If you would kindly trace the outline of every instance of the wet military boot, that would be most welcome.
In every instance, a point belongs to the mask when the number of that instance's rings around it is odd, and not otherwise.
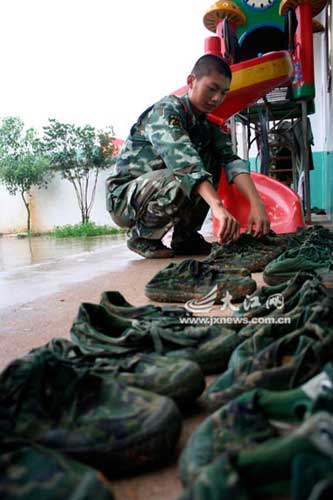
[[[146,258],[154,259],[165,258],[170,258],[174,256],[173,250],[167,247],[163,244],[161,240],[154,240],[143,238],[133,237],[127,240],[127,247],[132,251]]]
[[[333,458],[333,415],[327,412],[318,412],[305,419],[301,426],[286,436],[272,439],[254,449],[246,450],[239,453],[237,461],[237,467],[241,477],[245,477],[249,488],[264,494],[271,495],[275,493],[282,493],[279,489],[278,483],[284,481],[288,481],[286,493],[289,492],[292,467],[292,461],[298,454],[308,452],[318,452],[331,459]]]
[[[238,398],[223,407],[212,415],[208,417],[198,426],[190,437],[180,456],[178,464],[179,474],[182,482],[185,486],[193,483],[204,468],[215,460],[223,453],[227,450],[230,452],[236,452],[246,448],[252,448],[268,439],[278,435],[277,431],[270,423],[266,415],[260,409],[254,396],[244,401]]]
[[[128,318],[137,319],[147,319],[151,320],[153,319],[160,320],[163,318],[168,317],[191,316],[191,313],[183,307],[179,306],[168,305],[160,307],[152,304],[136,307],[126,301],[123,295],[117,291],[106,291],[101,294],[100,304],[104,306],[107,309],[109,313]]]
[[[217,324],[210,324],[210,318],[201,318],[205,321],[198,324],[195,323],[196,318],[166,318],[160,321],[152,320],[133,320],[110,314],[104,306],[94,304],[84,303],[80,306],[77,317],[73,323],[70,333],[72,341],[79,346],[82,353],[105,357],[109,356],[119,358],[133,356],[139,353],[154,353],[173,358],[190,360],[196,362],[205,373],[218,373],[226,369],[235,339],[234,332]]]
[[[226,371],[211,384],[202,397],[209,410],[213,411],[247,391],[257,388],[261,388],[273,390],[284,390],[291,389],[300,385],[322,371],[324,365],[332,359],[333,353],[333,334],[325,333],[325,330],[316,325],[308,324],[302,328],[274,342],[253,357],[247,360],[236,370],[231,369]]]
[[[207,255],[211,252],[212,244],[206,241],[203,236],[199,233],[195,232],[185,239],[181,240],[178,237],[176,241],[171,241],[171,247],[174,252],[174,255],[178,256],[195,255]]]
[[[278,285],[272,286],[264,286],[245,301],[234,315],[241,316],[251,319],[255,317],[260,317],[269,315],[273,312],[280,314],[287,312],[294,308],[302,298],[305,292],[304,288],[304,284],[309,281],[306,286],[316,287],[316,293],[319,293],[320,281],[314,272],[307,272],[299,271],[295,276],[288,281]],[[326,291],[322,290],[323,294]]]
[[[99,352],[95,355],[91,353],[86,355],[81,352],[80,347],[65,339],[55,338],[45,346],[57,356],[71,363],[73,367],[79,371],[85,367],[94,373],[104,377],[113,377],[119,381],[132,386],[172,398],[178,405],[183,407],[197,399],[205,388],[205,379],[199,366],[194,362],[187,360],[179,360],[152,354],[139,353],[128,356],[122,356],[103,354]],[[40,348],[31,352],[33,353],[39,352]]]
[[[253,448],[233,453],[224,452],[211,464],[204,468],[196,481],[185,491],[179,500],[206,500],[228,498],[235,500],[248,500],[252,498],[269,498],[289,495],[290,489],[293,462],[298,455],[306,453],[317,453],[332,460],[333,456],[333,415],[326,412],[318,412],[305,420],[301,426],[286,436],[273,438]]]
[[[163,302],[177,302],[184,303],[192,299],[199,299],[210,293],[215,286],[217,286],[216,292],[215,303],[219,303],[228,293],[232,300],[241,300],[256,289],[256,282],[250,277],[250,273],[245,269],[229,269],[226,271],[221,271],[208,263],[202,262],[192,259],[188,259],[178,264],[172,263],[157,273],[145,286],[145,294],[152,300]]]
[[[102,474],[92,468],[70,459],[60,453],[33,443],[27,440],[7,437],[0,439],[1,452],[0,459],[1,478],[0,483],[0,498],[8,500],[32,500],[41,499],[45,500],[64,499],[89,500],[110,500],[114,498],[109,488],[104,484]]]
[[[222,499],[243,500],[249,500],[253,499],[248,494],[246,487],[243,483],[239,474],[233,463],[233,454],[221,453],[217,460],[203,469],[197,480],[190,483],[177,500],[218,500]]]
[[[86,368],[79,370],[68,362],[60,360],[50,350],[46,349],[36,354],[30,355],[12,362],[0,376],[1,428],[7,433],[56,450],[97,469],[107,476],[112,476],[137,471],[170,458],[174,451],[181,431],[182,419],[176,405],[171,399],[119,383],[114,377],[100,377]]]
[[[291,390],[283,391],[273,391],[262,389],[255,389],[242,395],[225,405],[201,423],[191,436],[182,453],[179,462],[179,470],[182,481],[185,485],[194,480],[205,466],[212,462],[224,451],[238,451],[252,448],[263,442],[276,436],[282,431],[293,429],[295,425],[299,425],[314,411],[329,411],[328,405],[332,408],[333,398],[333,377],[332,364],[325,365],[325,370],[301,386]],[[326,401],[326,408],[321,402],[321,407],[315,406],[319,396]]]
[[[285,282],[292,278],[299,271],[313,271],[328,272],[330,268],[330,251],[326,248],[320,248],[306,243],[298,249],[293,249],[283,253],[269,264],[265,268],[263,276],[265,282],[270,285],[274,285]]]
[[[308,334],[307,326],[312,325],[324,331],[323,336],[333,332],[331,317],[333,313],[333,300],[325,296],[320,296],[319,292],[313,294],[313,289],[308,290],[307,285],[311,285],[311,282],[305,282],[301,290],[304,290],[303,295],[301,295],[297,306],[286,314],[280,314],[277,310],[268,317],[276,321],[259,326],[254,323],[246,326],[239,331],[239,337],[243,337],[243,341],[240,345],[236,347],[231,356],[228,368],[238,369],[243,362],[259,353],[260,351],[279,339],[298,330],[302,334],[304,326],[306,337]],[[311,302],[311,297],[313,301],[318,298],[318,302]],[[307,303],[307,296],[309,296],[309,303]]]
[[[292,323],[280,324],[264,324],[263,326],[251,325],[253,329],[250,336],[249,333],[250,329],[246,327],[239,332],[240,337],[244,339],[234,350],[231,355],[228,366],[228,370],[237,370],[241,369],[242,365],[265,349],[278,340],[286,337],[286,335],[296,330],[301,325],[298,317],[296,316],[294,326]]]
[[[321,248],[326,248],[333,252],[333,232],[328,229],[323,227],[319,225],[320,226],[315,226],[311,227],[307,238],[307,242]]]
[[[277,244],[268,243],[268,237],[258,240],[252,237],[251,235],[243,233],[237,241],[228,243],[221,245],[217,243],[213,243],[212,250],[210,254],[205,261],[210,263],[213,265],[218,265],[220,269],[236,268],[242,267],[247,269],[251,272],[263,271],[266,265],[273,260],[284,251],[285,247]]]
[[[326,329],[330,330],[331,318],[333,311],[333,304],[324,287],[319,280],[317,278],[303,282],[303,286],[292,296],[284,302],[283,291],[280,295],[279,302],[282,297],[282,307],[273,309],[267,316],[267,323],[259,327],[256,318],[264,315],[265,306],[261,306],[238,317],[239,312],[242,308],[235,315],[235,319],[241,319],[249,323],[239,330],[239,336],[243,338],[244,342],[256,335],[261,335],[262,329],[266,328],[268,334],[270,328],[279,335],[279,329],[282,335],[299,328],[307,322],[315,323]],[[267,302],[273,303],[274,295],[268,297]],[[277,288],[272,286],[270,289]],[[274,303],[277,303],[274,299]]]

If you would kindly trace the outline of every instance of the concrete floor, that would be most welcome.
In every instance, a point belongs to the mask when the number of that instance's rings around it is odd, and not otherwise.
[[[3,237],[0,241],[1,269],[0,276],[0,367],[1,371],[12,360],[23,355],[31,349],[42,345],[54,337],[62,337],[69,338],[69,330],[81,302],[99,302],[100,294],[107,290],[119,290],[129,302],[135,305],[143,305],[151,302],[144,296],[144,285],[160,269],[166,266],[171,260],[146,260],[127,250],[124,235],[116,238],[103,239],[95,244],[87,243],[92,247],[84,249],[76,244],[70,245],[71,251],[64,243],[60,245],[57,252],[50,243],[34,241],[30,250],[23,244],[20,251],[18,241]],[[182,490],[177,471],[177,457],[190,435],[200,422],[206,417],[199,400],[197,406],[184,419],[183,431],[173,460],[167,465],[149,473],[110,482],[116,500],[169,500],[176,499]],[[262,283],[262,274],[253,274],[259,287]],[[207,238],[208,227],[204,233]],[[179,258],[172,261],[183,260]]]

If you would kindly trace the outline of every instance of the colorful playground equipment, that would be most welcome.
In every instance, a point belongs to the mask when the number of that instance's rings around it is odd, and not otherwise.
[[[233,141],[236,150],[236,123],[243,124],[243,145],[247,143],[247,153],[250,147],[251,134],[254,130],[260,162],[260,172],[269,176],[279,177],[279,171],[275,163],[280,159],[276,154],[279,145],[284,152],[284,160],[289,158],[292,184],[295,191],[301,174],[304,180],[304,209],[306,222],[311,223],[310,187],[309,180],[310,148],[308,140],[309,130],[308,115],[314,112],[315,83],[314,76],[313,33],[319,33],[324,29],[319,22],[313,18],[326,6],[327,0],[219,0],[209,7],[203,18],[204,26],[214,34],[205,39],[205,52],[223,56],[230,64],[234,75],[230,93],[222,105],[210,116],[211,120],[222,125],[232,115]],[[267,208],[271,218],[272,227],[283,230],[304,224],[300,215],[302,211],[295,208],[297,195],[286,186],[280,187],[270,178],[264,179],[252,174],[261,196],[267,201]],[[280,126],[283,121],[290,124],[290,132],[301,119],[303,138],[302,142],[303,154],[302,172],[296,168],[294,145],[286,140],[286,135],[279,137]],[[226,200],[232,199],[234,205],[236,201],[234,187],[229,188],[223,183]],[[291,204],[289,214],[284,199]],[[283,208],[277,218],[277,205]],[[244,213],[236,213],[243,220]],[[295,217],[295,223],[289,221],[291,217]],[[237,207],[246,206],[242,204],[236,203]],[[285,221],[282,225],[283,216]]]
[[[205,52],[220,55],[229,61],[236,79],[234,93],[221,107],[214,110],[212,121],[225,120],[229,114],[234,116],[233,121],[242,123],[243,133],[249,138],[254,129],[261,164],[260,172],[267,175],[272,175],[272,157],[278,145],[284,148],[284,154],[288,151],[295,190],[302,173],[304,178],[304,205],[306,222],[311,223],[309,167],[311,151],[308,140],[309,131],[307,115],[314,112],[315,85],[314,78],[313,33],[320,33],[323,28],[317,20],[313,19],[326,5],[327,0],[219,0],[208,9],[203,18],[204,26],[215,35],[205,38]],[[296,121],[301,119],[303,132],[303,159],[302,171],[296,168],[292,141],[283,144],[279,136],[279,126],[283,120],[289,123],[291,132]],[[245,68],[258,80],[245,79],[245,86],[239,85],[237,75],[241,75]],[[284,80],[274,61],[284,64]],[[267,71],[272,72],[271,89],[269,85]],[[261,99],[255,95],[255,90],[262,91]],[[273,175],[278,176],[276,165]],[[290,68],[287,69],[289,59]],[[240,91],[241,97],[237,98]]]
[[[293,78],[291,82],[291,100],[302,99],[311,100],[315,97],[313,51],[313,30],[319,31],[318,20],[313,23],[313,19],[325,6],[328,0],[235,0],[231,1],[219,0],[206,11],[203,20],[204,24],[214,35],[207,38],[205,42],[205,52],[219,53],[233,63],[248,60],[269,52],[273,52],[285,49],[289,51],[293,64]]]

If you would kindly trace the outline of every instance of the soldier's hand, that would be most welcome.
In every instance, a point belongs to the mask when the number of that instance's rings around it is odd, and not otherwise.
[[[270,230],[270,222],[267,216],[265,208],[263,203],[259,202],[251,206],[250,212],[248,220],[247,230],[251,235],[252,233],[254,238],[259,238],[268,234]]]
[[[217,206],[212,208],[212,213],[214,218],[218,221],[219,225],[217,235],[218,241],[220,244],[225,243],[232,240],[234,241],[238,239],[240,235],[240,224],[221,203]]]

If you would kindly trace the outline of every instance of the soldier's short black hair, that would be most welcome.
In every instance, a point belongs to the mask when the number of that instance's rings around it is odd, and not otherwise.
[[[204,76],[206,76],[213,72],[217,72],[225,76],[231,80],[232,76],[231,70],[229,65],[223,58],[216,55],[210,54],[205,54],[198,59],[193,68],[191,73],[192,73],[199,79]]]

